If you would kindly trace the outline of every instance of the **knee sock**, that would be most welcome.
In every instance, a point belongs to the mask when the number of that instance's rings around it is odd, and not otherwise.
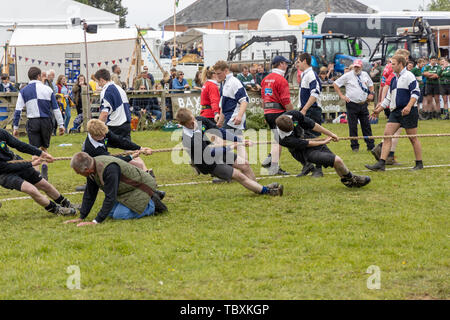
[[[62,195],[61,194],[59,198],[55,200],[56,203],[64,207],[66,207],[70,205],[70,201]]]
[[[45,206],[45,210],[46,210],[51,213],[56,213],[57,205],[55,202],[51,201],[50,200],[50,204],[46,207]]]
[[[268,194],[269,193],[269,189],[265,186],[263,186],[263,188],[260,194],[264,195],[262,194]]]
[[[348,174],[344,175],[343,178],[347,180],[350,180],[353,176],[353,175],[349,170]]]

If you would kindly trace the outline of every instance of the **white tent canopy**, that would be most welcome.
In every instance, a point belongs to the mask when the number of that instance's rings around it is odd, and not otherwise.
[[[84,31],[80,28],[78,29],[17,29],[13,34],[9,45],[13,47],[38,46],[44,46],[59,45],[84,43]],[[137,32],[136,28],[131,28],[127,29],[99,29],[97,34],[87,34],[87,42],[90,43],[110,41],[131,40],[135,40],[137,37]]]
[[[126,81],[136,52],[136,46],[137,32],[136,28],[124,29],[99,29],[97,34],[87,34],[89,60],[89,66],[86,61],[83,29],[17,29],[13,34],[10,44],[14,50],[16,57],[19,82],[28,82],[27,73],[30,67],[34,66],[46,69],[55,69],[57,75],[64,74],[71,82],[79,74],[86,74],[88,65],[90,75],[101,68],[110,69],[113,64],[119,65],[124,73],[122,81]]]
[[[112,14],[78,2],[70,0],[60,0],[56,1],[52,0],[13,0],[1,6],[0,15],[0,26],[26,26],[30,27],[37,26],[65,25],[66,26],[71,24],[70,18],[78,18],[85,19],[89,24],[110,25],[117,28],[119,20],[119,16]]]

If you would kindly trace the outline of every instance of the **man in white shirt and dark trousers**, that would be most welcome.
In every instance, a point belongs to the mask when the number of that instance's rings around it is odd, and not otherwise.
[[[111,76],[108,70],[104,69],[100,69],[95,75],[99,85],[103,87],[100,98],[101,100],[100,115],[99,120],[105,122],[110,130],[117,135],[131,140],[131,116],[130,105],[126,93],[122,88],[111,81]]]
[[[354,66],[354,70],[345,74],[333,83],[335,90],[341,98],[346,102],[346,106],[348,118],[349,132],[351,137],[355,137],[358,136],[358,119],[360,122],[363,136],[373,136],[369,119],[368,102],[374,100],[374,85],[369,75],[364,71],[362,69],[363,64],[361,60],[356,60],[353,65]],[[357,140],[351,140],[351,147],[354,152],[359,152],[359,144]],[[365,139],[367,146],[367,150],[370,151],[375,147],[373,139]],[[346,90],[346,95],[343,95],[340,89],[344,85]]]
[[[387,96],[381,104],[379,104],[372,115],[375,119],[383,109],[390,107],[391,112],[385,128],[384,136],[388,136],[393,135],[402,126],[408,135],[416,135],[417,131],[419,115],[417,106],[417,102],[420,96],[420,92],[419,85],[415,77],[411,72],[406,70],[406,60],[404,56],[396,55],[391,58],[392,62],[392,67],[396,75],[391,82]],[[366,165],[367,168],[373,171],[385,171],[385,164],[391,148],[392,138],[384,138],[380,160],[375,165]],[[423,169],[422,154],[421,144],[417,137],[410,138],[414,151],[416,159],[416,166],[411,170],[419,170]]]
[[[30,83],[20,91],[17,102],[13,125],[14,127],[13,135],[17,138],[21,114],[25,106],[28,119],[26,127],[30,145],[40,149],[46,153],[49,147],[53,129],[52,113],[55,116],[60,134],[63,135],[65,131],[63,118],[54,94],[53,90],[43,84],[41,77],[42,71],[36,67],[30,67],[28,74]],[[46,163],[43,163],[41,171],[44,180],[48,180],[48,168]],[[36,168],[39,172],[39,167]]]
[[[320,126],[322,123],[322,110],[319,104],[320,103],[319,99],[322,89],[321,83],[318,76],[311,66],[311,55],[307,53],[304,53],[299,56],[299,69],[303,72],[300,87],[299,96],[300,112],[305,116],[311,119]],[[323,176],[322,166],[319,163],[315,166],[307,161],[302,171],[298,176],[306,176],[309,172],[314,171],[312,176],[318,178]],[[313,136],[317,137],[322,135],[318,132],[311,130],[308,132]]]

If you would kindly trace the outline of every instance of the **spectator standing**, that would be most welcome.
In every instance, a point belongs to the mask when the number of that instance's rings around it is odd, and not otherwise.
[[[47,80],[46,85],[47,85],[52,88],[53,92],[56,94],[58,91],[58,89],[55,82],[56,72],[52,69],[47,72]]]
[[[448,120],[450,119],[449,114],[449,108],[448,103],[449,105],[450,91],[450,66],[449,62],[447,58],[441,58],[441,68],[442,68],[439,74],[440,78],[441,93],[444,103],[444,120]]]
[[[364,136],[372,136],[372,131],[369,119],[368,102],[374,100],[374,86],[370,77],[366,72],[361,70],[363,65],[361,60],[356,60],[353,65],[353,71],[345,74],[337,80],[335,81],[333,85],[340,98],[346,102],[349,130],[350,136],[354,137],[358,136],[358,119],[361,124],[361,128]],[[351,140],[351,147],[354,152],[359,152],[359,144],[357,140]],[[370,151],[375,147],[373,139],[369,139],[365,139],[368,151]],[[346,95],[342,94],[340,87],[345,86],[346,91]]]
[[[97,86],[98,86],[96,78],[95,80],[95,75],[93,75],[95,74],[91,75],[91,79],[89,83],[89,85],[91,89],[94,93],[97,91]]]
[[[203,85],[202,78],[202,71],[197,71],[197,72],[194,79],[192,83],[193,90],[202,90]]]
[[[423,103],[424,95],[424,85],[422,73],[422,68],[423,68],[425,64],[425,60],[421,58],[417,60],[417,64],[411,71],[416,78],[419,84],[421,94],[419,98],[418,103],[421,104]],[[421,120],[425,119],[421,116],[421,111],[419,111],[419,119]]]
[[[331,80],[329,81],[333,82],[342,75],[342,74],[335,71],[335,64],[333,63],[329,63],[327,67],[327,80]]]
[[[74,119],[73,127],[74,128],[70,129],[69,133],[74,132],[78,132],[81,125],[83,121],[83,104],[82,93],[83,87],[87,87],[87,83],[86,78],[84,75],[80,75],[77,79],[77,80],[72,90],[72,94],[75,105],[77,112],[77,116],[75,120]]]
[[[112,81],[117,85],[123,89],[124,89],[125,91],[126,87],[125,83],[122,83],[120,77],[121,73],[121,69],[118,65],[114,65],[113,67],[112,65],[112,70],[113,74],[111,76]]]
[[[429,97],[429,104],[427,119],[440,119],[440,93],[439,75],[442,69],[438,62],[437,57],[430,57],[430,64],[426,66],[423,71],[423,76],[427,78],[426,82],[425,91],[425,96]],[[433,106],[433,99],[434,101],[434,109]]]
[[[61,74],[58,78],[56,85],[57,85],[57,92],[58,94],[62,94],[64,96],[65,104],[64,102],[65,108],[65,112],[64,125],[66,132],[68,131],[68,127],[70,123],[71,115],[71,106],[69,94],[69,89],[67,86],[67,80],[65,76]]]
[[[254,87],[255,87],[255,81],[252,75],[250,74],[249,69],[246,65],[242,69],[242,73],[238,74],[237,77],[237,78],[242,84],[245,88],[245,89],[250,90]]]
[[[161,90],[164,90],[169,93],[172,88],[172,84],[173,80],[170,75],[169,72],[165,71],[163,75],[163,78],[160,83],[161,87]],[[166,118],[169,120],[173,119],[172,106],[172,99],[167,97],[165,103],[166,101],[166,111],[167,109]],[[170,71],[175,70],[176,72],[176,69],[173,69]]]
[[[371,77],[373,82],[380,82],[381,80],[382,69],[381,62],[379,61],[375,61],[369,73],[370,77]]]
[[[257,88],[261,89],[261,84],[263,80],[269,73],[265,71],[264,67],[261,63],[257,68],[256,81]]]
[[[333,82],[332,80],[328,78],[328,69],[325,67],[321,67],[319,73],[319,78],[321,85],[325,85],[332,84]]]

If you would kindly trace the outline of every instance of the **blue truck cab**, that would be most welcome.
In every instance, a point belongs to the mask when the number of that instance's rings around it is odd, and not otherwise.
[[[330,63],[334,63],[336,72],[344,73],[344,69],[352,64],[357,59],[356,41],[343,34],[327,33],[328,34],[305,35],[303,36],[304,42],[304,52],[311,54],[312,58],[312,66],[317,72],[322,66],[326,66]]]

